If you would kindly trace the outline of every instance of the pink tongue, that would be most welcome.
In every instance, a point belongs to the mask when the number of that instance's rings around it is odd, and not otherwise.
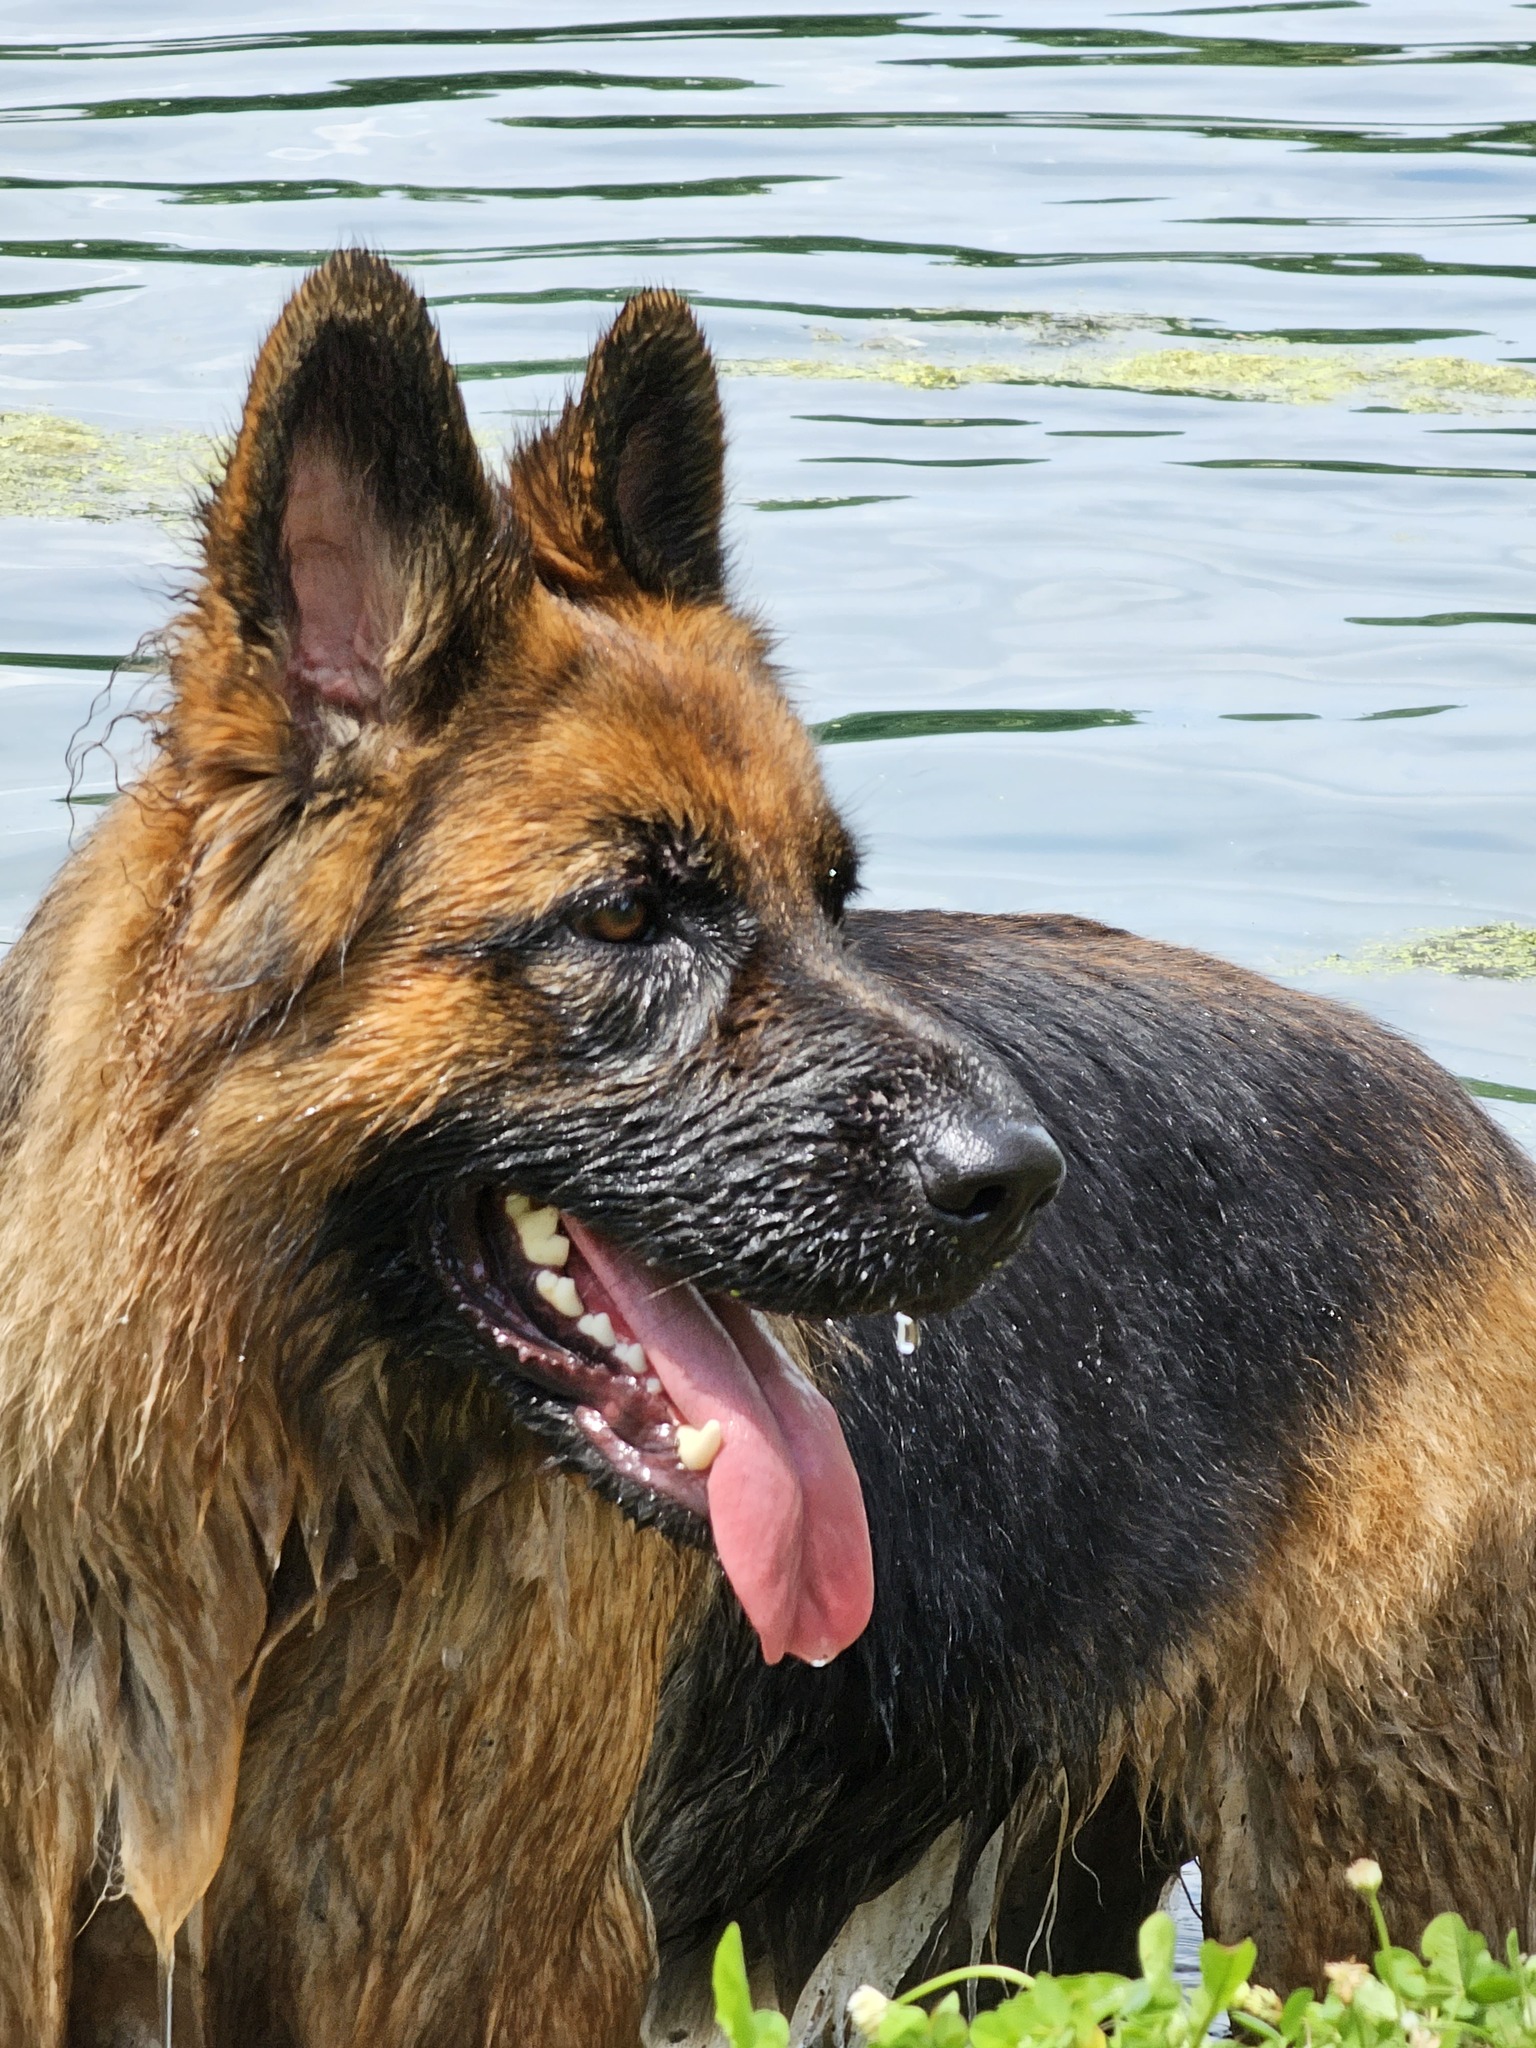
[[[711,1525],[720,1562],[772,1665],[787,1653],[812,1663],[824,1663],[859,1637],[873,1610],[873,1574],[869,1534],[859,1483],[835,1413],[745,1307],[723,1300],[712,1307],[692,1284],[665,1282],[630,1254],[565,1217],[562,1224],[622,1313],[674,1407],[694,1428],[717,1419],[724,1441],[706,1482]]]

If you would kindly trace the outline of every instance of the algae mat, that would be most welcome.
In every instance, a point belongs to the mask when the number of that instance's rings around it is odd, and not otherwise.
[[[1411,412],[1475,412],[1536,408],[1536,371],[1452,355],[1386,355],[1373,350],[1167,346],[1116,354],[1102,339],[1110,323],[1061,323],[1093,339],[1025,348],[1010,360],[941,356],[908,339],[883,337],[805,357],[736,359],[721,364],[727,377],[861,381],[937,391],[975,385],[1057,385],[1301,406],[1365,399]],[[185,517],[217,462],[220,444],[213,437],[188,433],[119,432],[47,413],[0,412],[0,517],[112,520],[145,517],[170,522]]]
[[[0,412],[0,517],[113,520],[140,517],[168,520],[187,517],[192,509],[196,488],[212,472],[217,446],[208,436],[107,431],[76,420],[40,413]]]
[[[1318,965],[1327,969],[1365,975],[1397,974],[1425,970],[1459,977],[1512,981],[1536,978],[1536,929],[1510,921],[1424,932],[1405,939],[1374,943],[1353,956],[1333,955]]]
[[[1489,363],[1461,356],[1386,356],[1366,350],[1244,349],[1174,346],[1117,354],[1095,347],[1022,354],[1013,361],[946,359],[891,342],[864,342],[858,354],[736,360],[723,365],[729,375],[881,382],[921,389],[955,389],[978,384],[1058,385],[1294,405],[1321,405],[1348,399],[1368,399],[1412,412],[1483,411],[1536,404],[1536,373],[1515,364]]]

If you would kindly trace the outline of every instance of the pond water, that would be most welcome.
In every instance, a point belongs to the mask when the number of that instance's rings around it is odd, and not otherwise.
[[[486,438],[505,440],[558,402],[596,331],[631,288],[666,281],[693,297],[725,370],[737,587],[774,622],[805,713],[825,728],[827,767],[866,845],[873,902],[1077,910],[1216,951],[1371,1007],[1494,1094],[1489,1106],[1536,1141],[1536,697],[1529,666],[1536,615],[1536,106],[1532,9],[1462,0],[1267,0],[1239,7],[1084,4],[652,12],[622,0],[406,9],[341,1],[207,6],[0,3],[0,937],[13,934],[90,807],[67,803],[69,742],[86,725],[124,762],[132,743],[93,706],[113,664],[164,617],[189,560],[186,493],[235,415],[254,344],[303,268],[337,243],[368,242],[408,266],[432,301]],[[111,758],[88,755],[80,794],[112,787]]]

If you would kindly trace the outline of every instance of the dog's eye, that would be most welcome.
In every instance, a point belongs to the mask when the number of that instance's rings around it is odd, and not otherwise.
[[[647,895],[636,892],[625,894],[582,912],[575,920],[575,928],[581,936],[616,945],[630,945],[646,942],[655,936],[658,924],[654,903]]]

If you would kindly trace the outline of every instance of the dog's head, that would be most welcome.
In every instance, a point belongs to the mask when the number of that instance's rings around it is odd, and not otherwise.
[[[856,1481],[831,1412],[792,1367],[761,1312],[827,1316],[954,1304],[1012,1251],[1059,1178],[1060,1159],[1016,1084],[991,1059],[903,1003],[851,959],[839,927],[856,859],[757,627],[726,603],[721,538],[722,426],[713,366],[685,304],[661,292],[632,299],[594,351],[580,399],[516,457],[506,486],[488,477],[425,306],[387,264],[358,252],[335,257],[296,293],[261,352],[236,447],[206,514],[206,575],[176,643],[162,785],[189,826],[164,948],[193,1037],[157,1055],[182,1074],[164,1130],[248,1185],[253,1157],[267,1179],[275,1238],[345,1271],[356,1332],[386,1339],[395,1372],[428,1358],[495,1383],[519,1420],[638,1518],[697,1535],[706,1521],[769,1654],[831,1655],[867,1618],[869,1565]]]

